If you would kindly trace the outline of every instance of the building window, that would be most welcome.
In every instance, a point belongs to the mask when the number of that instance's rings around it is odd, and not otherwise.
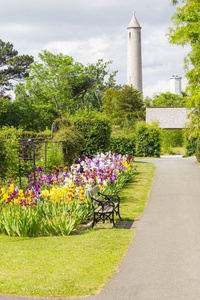
[[[131,39],[131,32],[129,32],[129,39]]]

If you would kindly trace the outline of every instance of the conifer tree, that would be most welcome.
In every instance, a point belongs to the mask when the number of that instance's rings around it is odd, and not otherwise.
[[[18,55],[18,51],[14,49],[13,44],[9,43],[10,42],[5,42],[0,39],[0,88],[1,96],[3,92],[3,96],[4,95],[5,90],[9,90],[13,88],[13,81],[19,81],[23,79],[24,78],[28,77],[28,70],[30,65],[33,61],[33,57],[28,55]]]

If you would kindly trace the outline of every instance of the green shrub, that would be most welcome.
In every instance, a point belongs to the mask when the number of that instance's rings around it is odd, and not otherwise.
[[[0,170],[0,179],[1,179],[0,181],[2,181],[5,176],[6,172],[8,166],[7,165],[8,163],[6,159],[7,155],[5,154],[7,154],[5,142],[1,137],[0,142],[0,167],[1,165]]]
[[[161,144],[163,148],[178,147],[183,147],[185,142],[185,131],[182,129],[175,129],[177,130],[172,129],[170,130],[162,130],[161,133]]]
[[[81,111],[76,114],[73,118],[74,124],[76,129],[80,132],[83,137],[83,144],[80,153],[86,155],[95,154],[98,152],[104,152],[108,151],[110,143],[111,127],[109,120],[104,116],[100,113],[99,113],[92,111],[88,111],[84,110],[86,111]]]
[[[116,153],[114,152],[124,155],[126,154],[131,155],[135,155],[135,134],[130,134],[126,136],[122,134],[117,134],[113,136],[111,136],[110,143],[110,150],[112,153]]]
[[[72,124],[72,126],[60,129],[54,136],[53,141],[58,141],[60,144],[62,148],[63,157],[63,161],[64,165],[70,166],[73,162],[73,160],[77,155],[78,157],[81,147],[82,143],[83,145],[83,140],[82,136],[74,126]]]
[[[1,180],[5,181],[9,178],[15,181],[18,177],[19,169],[19,147],[20,147],[18,139],[19,139],[22,132],[22,130],[20,129],[16,129],[12,127],[6,127],[6,126],[1,129],[0,133],[1,147],[1,155],[0,159],[1,171]],[[1,167],[4,166],[3,168]]]
[[[44,139],[51,138],[51,132],[50,130],[46,130],[46,131],[39,132],[29,131],[22,131],[21,135],[20,136],[21,139]]]
[[[44,142],[43,144],[42,142],[41,147],[39,159],[37,159],[36,164],[37,168],[39,166],[48,173],[53,169],[53,166],[59,166],[63,164],[64,164],[64,158],[62,146],[62,143],[54,142],[51,139],[50,141],[46,141],[46,146]],[[46,151],[46,155],[45,153]]]
[[[156,124],[154,124],[150,125],[144,122],[138,122],[136,126],[136,156],[142,157],[151,156],[155,157],[159,157],[161,150],[161,145],[160,130]]]
[[[190,156],[195,155],[197,147],[197,138],[195,137],[189,136],[189,130],[186,130],[185,138],[186,140],[186,156]]]

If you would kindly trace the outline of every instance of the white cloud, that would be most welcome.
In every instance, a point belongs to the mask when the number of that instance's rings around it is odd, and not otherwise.
[[[75,0],[71,1],[61,0],[36,0],[32,1],[22,0],[18,1],[14,0],[7,0],[1,2],[0,36],[2,40],[12,42],[14,47],[21,54],[31,54],[37,57],[37,53],[44,49],[57,53],[61,52],[72,57],[76,60],[85,64],[94,62],[103,57],[105,61],[113,60],[112,70],[118,70],[117,79],[119,84],[126,84],[126,58],[127,52],[126,45],[127,28],[132,16],[133,10],[136,10],[136,16],[142,28],[143,85],[144,89],[144,96],[151,95],[159,90],[167,91],[169,84],[169,77],[174,74],[184,75],[183,64],[183,59],[189,48],[183,48],[169,45],[166,35],[169,26],[171,25],[169,20],[175,10],[170,4],[170,0],[139,0]]]
[[[75,60],[85,64],[94,62],[101,58],[107,59],[106,54],[107,50],[109,46],[109,39],[106,35],[102,35],[104,36],[90,38],[85,41],[77,41],[79,40],[66,42],[60,41],[50,42],[46,44],[43,46],[43,50],[46,49],[51,52],[56,53],[62,53],[73,57]]]

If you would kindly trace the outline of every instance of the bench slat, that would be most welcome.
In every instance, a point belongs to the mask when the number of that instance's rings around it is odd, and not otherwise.
[[[109,206],[105,206],[103,211],[102,212],[102,207],[100,206],[97,208],[95,210],[96,213],[104,213],[111,212],[116,209],[116,208],[118,205],[118,203],[114,203],[114,208]]]

